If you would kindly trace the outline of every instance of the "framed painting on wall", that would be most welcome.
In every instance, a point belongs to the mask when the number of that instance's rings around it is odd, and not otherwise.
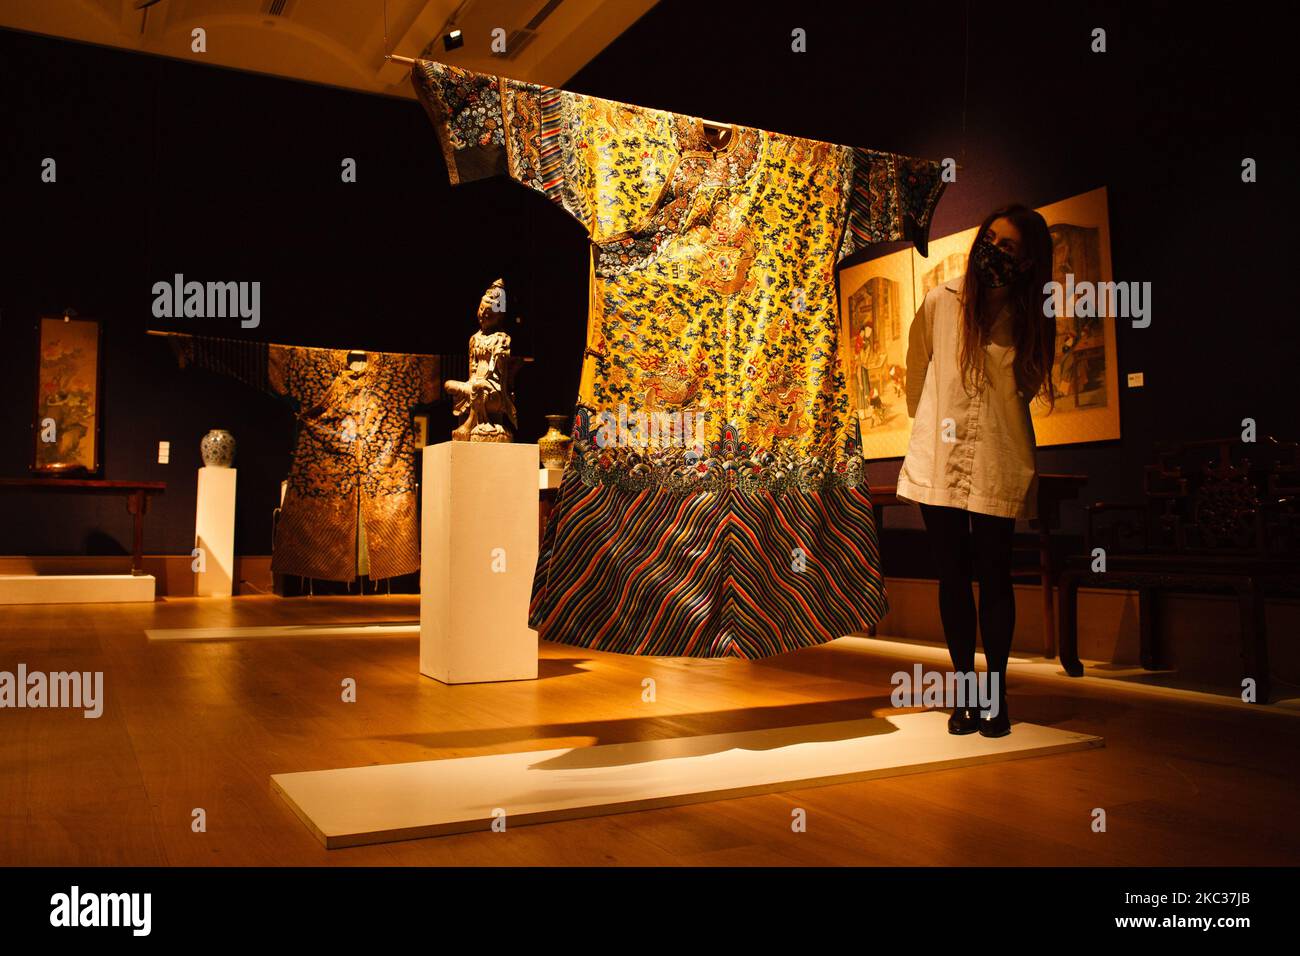
[[[1039,398],[1033,405],[1035,435],[1039,446],[1120,438],[1118,364],[1115,317],[1076,317],[1070,302],[1057,319],[1057,345],[1053,376],[1055,388],[1055,408],[1049,412],[1046,403]],[[1053,241],[1053,280],[1066,286],[1066,275],[1073,275],[1073,284],[1109,282],[1113,279],[1109,235],[1107,193],[1104,187],[1038,209],[1046,219]]]
[[[98,474],[101,462],[100,405],[101,329],[99,321],[65,316],[40,318],[38,330],[38,372],[32,472],[46,476],[73,475],[85,477]]]
[[[1057,319],[1056,356],[1053,368],[1055,407],[1049,411],[1048,403],[1039,397],[1031,406],[1037,447],[1120,438],[1115,318],[1078,318],[1068,306]],[[1106,188],[1101,188],[1037,209],[1047,222],[1053,245],[1053,279],[1065,286],[1067,274],[1072,275],[1075,287],[1082,282],[1108,282],[1112,280]],[[913,250],[916,281],[915,295],[918,308],[928,290],[965,273],[967,256],[978,231],[974,228],[929,242],[929,257],[923,258]]]
[[[848,379],[850,401],[860,423],[864,457],[871,459],[902,456],[906,451],[911,421],[907,414],[905,393],[906,355],[909,329],[916,310],[913,294],[913,264],[910,250],[903,250],[842,270],[839,275],[841,322],[840,355],[844,373]]]

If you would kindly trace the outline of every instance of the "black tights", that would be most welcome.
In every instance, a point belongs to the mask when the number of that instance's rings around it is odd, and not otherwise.
[[[1007,667],[1015,625],[1015,601],[1011,578],[1012,541],[1015,519],[975,513],[956,508],[921,504],[920,508],[939,572],[939,604],[941,618],[954,669],[962,673],[974,672],[975,663],[977,611],[971,587],[973,572],[979,583],[978,623],[990,676],[997,673],[1000,696],[1005,694]]]

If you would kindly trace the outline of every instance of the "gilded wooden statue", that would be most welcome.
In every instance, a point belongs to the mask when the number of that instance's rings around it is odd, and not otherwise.
[[[453,414],[464,417],[452,434],[452,440],[480,442],[512,442],[518,426],[513,394],[513,373],[516,363],[511,354],[511,337],[504,329],[506,318],[504,282],[499,278],[484,292],[477,310],[479,329],[469,339],[469,373],[467,381],[447,380],[443,387],[454,400]]]

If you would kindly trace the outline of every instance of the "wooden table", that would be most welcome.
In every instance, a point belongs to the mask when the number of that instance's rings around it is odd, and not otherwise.
[[[166,487],[166,482],[135,482],[86,479],[28,478],[24,479],[0,479],[0,491],[88,494],[93,495],[121,495],[126,497],[127,512],[133,516],[133,535],[132,574],[141,574],[143,569],[143,519],[148,508],[149,496],[164,494]]]
[[[1054,658],[1057,652],[1055,603],[1054,598],[1057,570],[1052,561],[1050,546],[1051,530],[1059,526],[1060,506],[1063,501],[1077,499],[1089,476],[1078,474],[1040,474],[1038,486],[1038,518],[1030,520],[1029,525],[1038,531],[1039,572],[1043,597],[1043,652],[1045,657]],[[884,507],[912,504],[897,498],[895,485],[870,487],[878,532],[883,528],[882,515]],[[868,632],[873,635],[877,632],[874,626]]]

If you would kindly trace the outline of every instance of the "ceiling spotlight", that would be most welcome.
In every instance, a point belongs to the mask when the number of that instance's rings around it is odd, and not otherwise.
[[[443,36],[444,51],[450,51],[459,48],[463,46],[463,38],[462,31],[458,28],[453,28]]]

